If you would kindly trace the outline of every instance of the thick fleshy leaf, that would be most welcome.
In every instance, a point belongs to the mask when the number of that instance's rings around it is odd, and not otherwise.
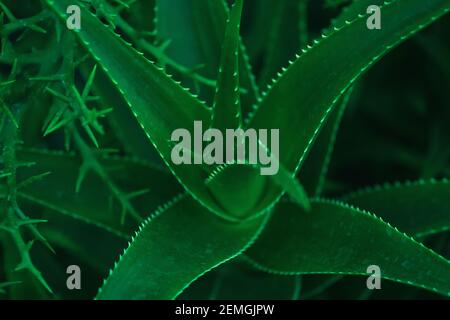
[[[364,189],[343,197],[342,200],[346,202],[369,211],[409,235],[418,238],[440,232],[450,230],[450,205],[446,205],[450,196],[450,183],[447,181],[435,181],[421,181],[401,184],[380,186]],[[333,284],[342,278],[341,276],[328,276],[320,280],[324,282],[316,288],[311,290],[306,297],[315,295],[328,285]]]
[[[343,26],[337,27],[330,33],[325,35],[293,62],[265,94],[263,100],[253,115],[247,119],[247,127],[256,129],[267,128],[276,128],[280,130],[280,155],[279,160],[287,169],[296,172],[300,169],[321,128],[334,106],[351,85],[376,62],[396,46],[445,14],[450,11],[450,3],[445,0],[438,0],[424,4],[421,0],[395,0],[382,5],[384,21],[392,21],[384,24],[381,30],[368,30],[366,24],[369,15],[357,16]],[[273,186],[267,190],[261,206],[266,208],[280,198],[280,190]],[[287,137],[296,137],[294,142]]]
[[[207,78],[215,80],[220,61],[220,50],[223,40],[227,17],[227,13],[225,8],[226,4],[221,1],[205,1],[197,0],[193,1],[171,0],[167,1],[161,0],[156,0],[156,26],[157,40],[162,43],[168,43],[164,50],[167,55],[173,60],[189,69],[193,69],[197,68],[198,73]],[[178,75],[183,77],[183,83],[189,84],[188,78],[183,75]],[[213,91],[207,92],[211,99]],[[197,31],[202,30],[201,36]]]
[[[356,1],[352,1],[349,5],[344,8],[337,18],[332,21],[332,26],[339,26],[352,19],[356,16],[360,14],[366,14],[368,7],[374,5],[381,6],[387,1],[383,0],[358,0]]]
[[[231,11],[229,20],[226,29],[221,55],[221,59],[213,108],[212,123],[212,127],[219,129],[223,132],[227,129],[232,129],[241,127],[242,123],[242,118],[240,101],[239,78],[239,54],[240,36],[239,36],[241,16],[243,7],[243,0],[237,0]]]
[[[312,208],[306,191],[303,186],[293,174],[288,171],[281,165],[277,174],[272,176],[275,183],[279,185],[299,206],[308,211]]]
[[[211,175],[206,183],[217,201],[225,210],[229,214],[223,218],[233,221],[239,221],[253,218],[264,213],[268,208],[264,206],[270,198],[277,194],[265,192],[269,190],[280,193],[279,190],[283,190],[295,200],[299,205],[307,210],[310,208],[309,199],[302,185],[294,175],[279,164],[278,172],[274,175],[264,176],[260,174],[260,167],[249,165],[240,165],[236,164],[218,167]],[[233,192],[228,191],[233,190]]]
[[[349,87],[370,67],[393,48],[443,15],[450,10],[450,3],[445,0],[438,0],[425,3],[420,0],[395,0],[386,3],[381,7],[384,23],[381,30],[367,30],[366,21],[369,15],[354,16],[351,21],[334,29],[331,33],[325,35],[293,62],[264,96],[263,100],[258,109],[248,121],[248,127],[257,128],[279,128],[281,137],[296,136],[295,143],[288,139],[281,139],[280,146],[280,161],[290,170],[298,169],[302,163],[308,150],[311,146],[318,131],[332,108]]]
[[[339,106],[334,109],[321,130],[305,161],[301,171],[299,172],[298,177],[304,186],[308,194],[312,197],[318,197],[322,193],[328,168],[334,148],[335,141],[342,117],[345,111],[351,95],[352,89],[349,89],[349,91],[341,100]]]
[[[97,295],[97,299],[173,299],[185,289],[188,285],[206,272],[238,255],[252,243],[263,227],[267,217],[263,217],[248,222],[237,224],[227,222],[212,214],[190,197],[183,195],[156,213],[154,217],[147,220],[142,226],[112,271]]]
[[[31,167],[20,168],[19,182],[46,172],[51,173],[44,177],[26,185],[19,189],[19,197],[35,203],[78,220],[100,227],[125,238],[131,235],[137,226],[129,221],[123,226],[120,221],[120,213],[122,209],[113,197],[112,192],[104,181],[94,173],[89,173],[78,193],[74,190],[82,163],[79,157],[69,154],[50,152],[42,150],[21,150],[18,155],[18,159],[23,162],[34,163]],[[169,173],[144,162],[128,159],[100,157],[102,165],[108,170],[114,183],[123,188],[124,198],[128,195],[136,209],[144,217],[177,194],[181,189],[177,182]],[[132,193],[146,190],[142,194],[132,199]]]
[[[223,210],[222,206],[210,192],[204,182],[208,177],[208,171],[212,170],[211,166],[194,165],[184,164],[175,166],[171,160],[171,150],[173,146],[170,142],[172,132],[177,129],[184,128],[193,133],[194,121],[201,121],[204,128],[208,128],[211,120],[211,112],[197,100],[150,62],[118,37],[87,10],[82,8],[83,20],[83,28],[76,34],[91,54],[103,68],[114,84],[120,87],[120,91],[142,127],[171,170],[186,189],[193,197],[211,211],[222,217],[226,218],[234,214]],[[45,0],[56,11],[61,18],[65,17],[66,0],[55,2],[51,0]],[[237,180],[236,193],[242,192],[249,189],[248,181]],[[254,210],[259,213],[264,210]],[[115,53],[110,55],[111,49]],[[244,202],[244,207],[249,205]]]
[[[422,181],[380,186],[364,189],[343,197],[342,200],[363,209],[368,210],[405,233],[415,237],[420,237],[444,231],[450,230],[450,182],[446,180],[439,181],[432,180],[428,181]]]
[[[348,206],[343,204],[322,200],[312,201],[312,212],[308,214],[304,213],[294,204],[285,202],[278,205],[263,234],[246,253],[249,258],[255,265],[267,271],[282,274],[299,274],[322,273],[334,274],[367,275],[367,268],[372,265],[380,266],[382,277],[395,281],[420,287],[446,295],[450,295],[450,263],[443,258],[414,240],[373,215]]]
[[[224,39],[227,18],[229,14],[228,6],[224,0],[195,0],[191,1],[177,0],[157,0],[157,28],[158,38],[162,41],[170,41],[166,53],[177,62],[191,69],[200,68],[196,71],[202,76],[216,80],[220,63],[221,50]],[[241,87],[246,91],[242,96],[243,113],[248,113],[259,97],[259,93],[244,46],[240,42],[239,59],[239,80]],[[212,103],[214,91],[204,87],[200,95]],[[183,82],[189,84],[188,79]],[[172,21],[177,21],[176,25]]]
[[[208,166],[182,164],[175,166],[171,159],[172,144],[170,143],[172,134],[176,129],[184,128],[193,133],[194,121],[201,121],[204,127],[208,127],[211,119],[211,113],[209,109],[152,63],[116,35],[88,10],[82,7],[83,27],[76,34],[81,42],[100,65],[114,84],[118,87],[138,121],[168,166],[188,192],[210,210],[216,213],[224,215],[221,209],[216,203],[203,183],[207,176]],[[62,20],[66,21],[66,8],[74,2],[67,0],[44,0]]]
[[[303,17],[299,17],[302,13],[299,7],[303,1],[281,0],[276,1],[270,0],[247,0],[248,6],[252,8],[252,12],[248,14],[246,22],[252,24],[245,29],[245,38],[249,53],[252,57],[252,61],[262,61],[262,67],[258,76],[258,83],[261,88],[265,88],[282,68],[288,65],[289,61],[293,59],[300,48],[300,33],[299,27],[304,21]],[[261,36],[261,30],[266,30],[265,36]]]
[[[215,199],[224,209],[229,214],[225,218],[234,221],[244,220],[260,212],[258,205],[261,198],[264,194],[268,180],[265,176],[260,175],[258,168],[251,166],[234,164],[236,165],[227,165],[219,167],[214,171],[206,182],[206,184],[211,191]]]

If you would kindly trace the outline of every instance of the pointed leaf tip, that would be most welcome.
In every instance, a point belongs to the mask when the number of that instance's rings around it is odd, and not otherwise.
[[[240,34],[240,26],[243,4],[243,0],[237,0],[232,8],[226,28],[224,42],[222,48],[220,64],[212,117],[212,126],[221,129],[240,128],[242,124],[242,116],[240,96],[239,67]]]

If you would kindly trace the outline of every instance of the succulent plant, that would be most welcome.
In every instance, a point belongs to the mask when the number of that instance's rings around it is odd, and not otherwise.
[[[450,166],[448,89],[450,82],[448,0],[356,0],[352,1],[264,0],[79,0],[32,0],[22,3],[12,0],[0,0],[0,32],[0,294],[9,299],[34,298],[159,299],[234,298],[305,299],[309,298],[450,297],[449,229],[450,225]],[[180,127],[191,131],[200,120],[204,128],[231,129],[279,130],[278,171],[273,175],[260,175],[261,165],[245,163],[207,164],[174,164],[170,158],[174,145],[170,135]],[[377,5],[382,15],[382,29],[368,29],[368,6]],[[381,273],[383,290],[366,290],[374,265]],[[81,269],[81,288],[68,287],[71,265]],[[71,14],[80,14],[80,28],[69,28]],[[188,149],[189,156],[195,157],[196,150]]]

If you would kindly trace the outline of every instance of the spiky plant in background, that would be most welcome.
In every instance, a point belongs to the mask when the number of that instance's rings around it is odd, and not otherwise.
[[[9,299],[32,298],[163,299],[230,298],[300,299],[315,298],[433,298],[450,296],[449,243],[447,237],[450,221],[449,108],[450,67],[449,62],[449,0],[336,1],[280,0],[215,1],[207,0],[109,0],[36,0],[28,1],[0,0],[0,111],[0,242],[0,294]],[[257,167],[246,165],[174,165],[170,159],[172,130],[192,127],[194,121],[202,121],[205,127],[280,129],[280,170],[274,177],[261,176]],[[81,30],[72,32],[66,28],[66,9],[73,4],[81,6]],[[366,289],[367,267],[379,265],[383,279],[382,290],[370,291]],[[371,5],[381,6],[383,23],[382,30],[368,30],[366,8]],[[73,264],[82,269],[82,290],[68,290],[66,269]]]

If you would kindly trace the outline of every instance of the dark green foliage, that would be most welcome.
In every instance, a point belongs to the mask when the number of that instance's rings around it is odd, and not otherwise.
[[[295,299],[444,298],[450,296],[449,230],[450,226],[450,95],[450,33],[450,0],[334,1],[284,0],[188,0],[32,0],[28,1],[0,0],[0,297],[8,299],[176,299]],[[273,176],[261,176],[259,167],[246,164],[205,165],[175,165],[171,159],[171,132],[182,127],[191,130],[195,121],[202,121],[204,128],[280,129],[279,172]],[[380,265],[383,279],[382,291],[366,291],[367,266]],[[82,268],[82,290],[68,290],[66,267],[75,264]],[[74,4],[81,6],[81,30],[71,31],[66,27],[67,7]],[[367,6],[377,4],[382,10],[382,30],[367,29]]]

